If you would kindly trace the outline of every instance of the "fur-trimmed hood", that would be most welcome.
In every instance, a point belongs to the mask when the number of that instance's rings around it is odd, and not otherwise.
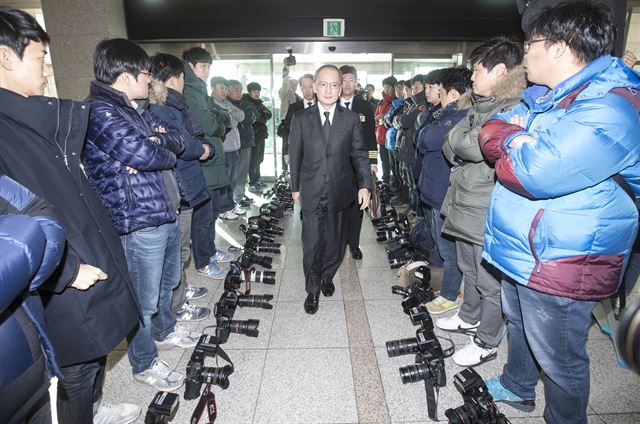
[[[527,85],[526,74],[525,69],[523,65],[517,65],[495,86],[492,98],[498,102],[505,100],[519,98]],[[458,102],[458,107],[461,109],[469,109],[474,103],[476,98],[480,98],[480,96],[475,96],[471,91],[469,91],[461,96]]]
[[[153,78],[149,86],[149,92],[148,97],[151,104],[164,104],[167,98],[168,92],[166,85],[161,81]]]

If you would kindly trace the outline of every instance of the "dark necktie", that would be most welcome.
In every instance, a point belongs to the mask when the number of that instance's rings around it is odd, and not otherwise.
[[[345,105],[346,108],[349,109],[350,109],[350,103],[352,102],[346,102]]]
[[[324,112],[325,120],[323,126],[323,130],[326,141],[329,141],[331,126],[330,119],[329,121],[330,112],[326,111]]]
[[[311,107],[313,103],[310,101],[307,102],[307,107]]]

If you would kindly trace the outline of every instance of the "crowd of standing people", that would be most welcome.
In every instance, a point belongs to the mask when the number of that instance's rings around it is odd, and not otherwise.
[[[500,376],[486,382],[493,399],[526,412],[535,409],[535,385],[544,373],[547,421],[554,423],[585,423],[590,381],[586,342],[593,306],[617,291],[637,236],[640,171],[639,76],[620,59],[611,56],[616,30],[609,7],[583,0],[548,8],[528,24],[525,44],[501,35],[480,45],[470,55],[470,67],[444,68],[400,82],[392,76],[384,79],[382,100],[374,99],[374,86],[358,92],[358,70],[353,66],[324,65],[294,81],[283,75],[280,134],[283,138],[283,167],[290,171],[293,200],[301,207],[306,313],[316,314],[321,294],[329,298],[335,291],[333,280],[348,246],[353,259],[362,259],[359,241],[363,216],[381,164],[381,178],[395,193],[393,204],[407,209],[421,229],[422,249],[441,288],[439,296],[425,306],[433,316],[458,309],[455,315],[434,322],[442,330],[470,334],[470,342],[455,353],[452,360],[462,366],[478,365],[495,358],[506,326],[509,341],[507,362]],[[163,391],[178,390],[186,377],[158,358],[158,347],[194,348],[200,336],[178,323],[206,319],[212,311],[189,302],[205,296],[208,289],[188,284],[185,269],[191,257],[198,274],[213,279],[225,278],[224,264],[235,256],[215,245],[217,218],[232,220],[245,213],[252,201],[244,189],[260,194],[265,187],[260,171],[271,112],[261,101],[261,85],[251,81],[243,94],[241,82],[210,76],[212,55],[200,46],[185,50],[181,58],[161,52],[149,57],[142,47],[127,39],[105,39],[95,46],[94,77],[84,103],[43,96],[49,70],[43,64],[49,37],[32,15],[2,6],[0,14],[0,241],[3,250],[0,330],[11,335],[11,349],[0,348],[0,358],[14,365],[0,376],[0,417],[3,422],[50,423],[49,375],[59,376],[57,410],[59,423],[132,422],[140,413],[139,405],[112,405],[101,400],[107,355],[125,338],[134,381]]]

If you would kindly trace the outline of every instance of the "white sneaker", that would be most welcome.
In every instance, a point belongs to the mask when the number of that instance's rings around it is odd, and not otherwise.
[[[183,348],[190,348],[195,347],[201,335],[200,333],[192,332],[183,327],[179,325],[175,325],[173,330],[164,340],[155,342],[161,347],[168,347],[175,346]]]
[[[236,207],[231,211],[235,214],[239,216],[240,215],[244,215],[247,211],[238,206],[234,206]]]
[[[233,212],[233,210],[231,210],[219,215],[220,218],[227,220],[234,220],[238,218],[238,215]]]
[[[458,311],[456,314],[450,317],[438,319],[435,323],[437,327],[445,331],[452,332],[467,334],[471,334],[475,333],[480,323],[479,321],[474,324],[470,324],[466,322],[459,318]]]
[[[93,424],[129,424],[137,419],[141,412],[141,408],[137,405],[125,403],[117,404],[112,404],[102,401],[99,406],[97,413],[93,416]]]
[[[140,373],[133,375],[134,380],[139,383],[151,386],[152,387],[159,391],[174,391],[178,389],[183,385],[185,376],[182,374],[171,369],[166,362],[160,360],[156,357],[151,365],[151,367]]]
[[[470,342],[461,349],[457,350],[452,357],[453,362],[464,367],[476,366],[494,359],[497,357],[497,348],[481,347],[476,340],[476,337],[472,336]]]

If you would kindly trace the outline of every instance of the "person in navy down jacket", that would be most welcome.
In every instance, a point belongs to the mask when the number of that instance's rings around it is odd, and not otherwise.
[[[184,375],[174,371],[158,357],[156,344],[189,348],[197,343],[198,335],[176,324],[176,317],[172,310],[172,292],[179,284],[181,271],[180,250],[180,228],[177,213],[180,201],[180,195],[174,171],[177,156],[184,148],[184,139],[179,132],[157,118],[148,110],[149,58],[140,46],[126,39],[109,39],[98,43],[94,55],[94,71],[96,80],[91,83],[89,100],[90,114],[84,156],[85,169],[89,180],[111,214],[113,223],[120,236],[142,314],[142,320],[129,341],[128,353],[135,380],[161,390],[177,390],[183,383]]]
[[[471,71],[465,68],[448,68],[442,70],[440,74],[440,103],[442,107],[442,112],[420,131],[417,137],[418,142],[417,146],[422,162],[421,172],[419,180],[420,193],[425,219],[431,219],[431,226],[432,236],[437,245],[434,251],[435,265],[442,264],[443,270],[442,286],[439,296],[425,305],[431,314],[436,315],[459,307],[459,291],[462,279],[462,275],[458,267],[454,240],[450,237],[442,234],[443,220],[440,212],[448,188],[451,165],[446,160],[441,149],[449,132],[466,115],[467,111],[459,109],[457,100],[471,88]]]
[[[183,95],[184,83],[184,67],[182,61],[175,56],[164,53],[156,53],[150,60],[150,69],[152,77],[149,94],[151,112],[160,119],[180,131],[185,140],[185,148],[178,156],[175,170],[181,195],[180,210],[181,250],[181,260],[182,270],[180,283],[173,293],[172,309],[180,321],[202,321],[210,315],[210,309],[188,303],[188,299],[200,299],[208,293],[208,288],[188,285],[185,269],[193,246],[193,258],[197,270],[206,266],[215,252],[214,244],[207,240],[210,228],[193,228],[195,223],[204,226],[211,221],[199,219],[199,214],[205,204],[211,200],[208,194],[204,175],[198,160],[207,160],[215,154],[214,149],[205,141],[203,130],[190,113]]]
[[[50,377],[53,373],[62,379],[47,332],[42,302],[37,290],[54,271],[61,259],[65,246],[65,233],[59,223],[45,215],[53,209],[23,186],[5,175],[0,174],[0,279],[0,362],[4,368],[0,375],[0,423],[51,423],[51,408],[48,390]]]
[[[525,45],[527,77],[535,85],[524,92],[522,103],[485,124],[478,137],[485,156],[494,162],[498,180],[490,201],[485,234],[483,258],[503,271],[502,301],[509,335],[508,359],[499,378],[488,381],[487,385],[494,398],[525,411],[533,411],[536,386],[541,370],[545,377],[545,420],[550,423],[586,423],[590,384],[589,363],[586,345],[592,310],[596,303],[616,292],[637,232],[638,210],[622,185],[636,198],[640,193],[640,123],[637,94],[640,84],[638,76],[618,59],[610,56],[616,33],[611,11],[607,6],[587,1],[575,1],[548,8],[530,25]]]

